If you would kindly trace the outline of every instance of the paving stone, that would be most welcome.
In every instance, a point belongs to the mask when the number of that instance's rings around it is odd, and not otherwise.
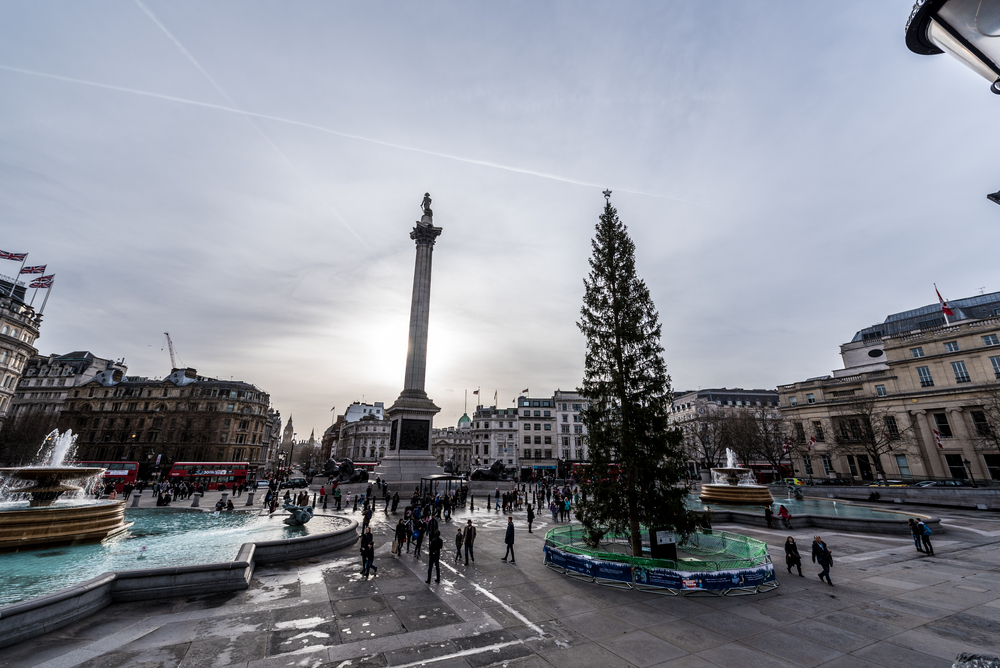
[[[442,626],[455,624],[462,621],[460,617],[444,604],[440,603],[436,606],[416,607],[395,611],[396,615],[407,631],[412,632]]]
[[[698,652],[698,656],[722,668],[743,668],[749,666],[756,668],[793,668],[794,664],[761,652],[740,643],[729,643]]]
[[[178,668],[220,668],[236,663],[242,663],[264,658],[266,654],[268,634],[264,633],[242,635],[231,639],[223,638],[209,638],[196,640],[192,642]]]
[[[333,603],[333,609],[338,619],[348,618],[361,615],[367,615],[384,611],[389,607],[385,598],[381,595],[376,595],[347,599],[339,599]]]
[[[452,642],[458,649],[463,650],[473,649],[506,642],[512,642],[518,638],[507,630],[496,630],[487,632],[468,635],[454,638]]]
[[[718,668],[716,664],[713,664],[702,658],[694,655],[687,655],[682,657],[654,665],[650,668]]]
[[[434,643],[427,643],[410,647],[406,647],[384,653],[386,664],[392,666],[414,663],[428,659],[453,654],[460,650],[451,642],[446,641]],[[431,664],[437,666],[438,662]]]
[[[918,666],[922,668],[951,668],[953,661],[948,659],[937,657],[887,642],[878,642],[856,651],[851,655],[859,657],[884,668],[914,668]]]
[[[188,650],[189,644],[185,643],[178,645],[165,646],[136,651],[114,651],[78,664],[79,668],[175,668],[181,661]]]
[[[518,643],[495,649],[489,650],[478,653],[471,654],[464,657],[465,661],[473,668],[479,668],[496,664],[504,664],[516,659],[529,657],[533,655],[532,651],[523,644]]]
[[[598,643],[603,647],[626,660],[633,665],[643,668],[668,660],[684,656],[687,652],[662,639],[641,630],[636,630],[611,639],[606,639]]]
[[[387,635],[393,635],[405,632],[404,628],[394,612],[387,612],[376,615],[360,616],[338,621],[340,636],[344,642],[350,642]]]
[[[737,639],[759,633],[770,628],[769,626],[728,612],[718,611],[692,617],[687,620],[694,624],[699,625],[732,639]]]
[[[567,649],[560,649],[542,654],[542,658],[556,668],[634,668],[634,665],[617,655],[594,643],[588,643]]]
[[[309,647],[335,645],[341,643],[341,636],[337,621],[329,621],[311,625],[307,628],[289,628],[272,631],[268,636],[266,654],[271,656],[293,652],[300,652]]]
[[[873,638],[813,619],[808,619],[788,626],[782,629],[786,632],[815,643],[844,652],[850,652],[873,643]]]
[[[847,630],[879,640],[887,638],[902,632],[902,628],[889,624],[846,612],[839,611],[817,617],[818,620]]]
[[[559,620],[575,631],[592,640],[615,637],[636,629],[635,626],[617,617],[594,611],[562,618]]]
[[[600,608],[603,613],[619,618],[638,628],[644,628],[676,619],[676,616],[654,607],[645,602],[635,602],[631,604]]]
[[[693,624],[684,620],[679,620],[644,628],[645,631],[689,652],[694,653],[729,642],[729,638],[699,625]]]
[[[775,630],[743,639],[741,643],[802,666],[813,667],[842,656],[844,652],[816,643],[805,641],[800,637]]]
[[[121,647],[121,651],[139,651],[191,642],[195,639],[200,621],[183,621],[164,625]]]

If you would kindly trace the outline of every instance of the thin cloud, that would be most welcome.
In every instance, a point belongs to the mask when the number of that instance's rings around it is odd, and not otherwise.
[[[708,208],[715,208],[707,204],[663,194],[654,193],[613,185],[595,183],[525,168],[516,167],[472,158],[463,157],[416,147],[403,145],[363,136],[339,131],[306,122],[244,110],[234,106],[227,106],[131,88],[4,65],[0,65],[0,69],[7,71],[132,94],[238,114],[243,116],[268,120],[314,130],[344,138],[362,141],[382,146],[515,173],[527,175],[569,184],[591,188],[603,188],[608,187],[615,191],[687,203]]]

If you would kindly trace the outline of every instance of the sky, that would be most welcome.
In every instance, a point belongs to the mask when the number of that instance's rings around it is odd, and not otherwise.
[[[997,114],[1000,104],[985,81],[950,56],[916,56],[903,43],[910,1],[774,2],[296,2],[133,0],[22,2],[0,1],[0,245],[57,274],[37,344],[41,354],[88,350],[101,358],[125,358],[131,374],[160,378],[171,371],[163,333],[169,331],[181,362],[207,376],[245,380],[264,390],[301,438],[324,429],[354,400],[393,402],[402,388],[414,255],[411,231],[424,192],[432,193],[435,224],[444,229],[434,249],[427,393],[442,409],[435,426],[455,424],[478,387],[486,403],[509,407],[525,387],[536,397],[581,385],[585,341],[576,326],[592,239],[606,188],[637,246],[637,266],[662,317],[664,354],[675,390],[715,387],[771,388],[840,368],[839,345],[887,315],[935,302],[933,283],[951,300],[999,290],[1000,210],[984,196],[999,188]],[[11,275],[18,265],[0,261],[0,273]]]

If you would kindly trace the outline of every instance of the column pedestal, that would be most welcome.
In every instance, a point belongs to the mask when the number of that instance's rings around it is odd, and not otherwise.
[[[375,469],[375,475],[390,482],[406,482],[418,485],[421,478],[430,475],[444,473],[443,467],[439,466],[430,449],[433,418],[440,410],[427,396],[424,391],[411,389],[403,391],[395,403],[386,410],[386,415],[390,423],[389,449],[379,465]]]

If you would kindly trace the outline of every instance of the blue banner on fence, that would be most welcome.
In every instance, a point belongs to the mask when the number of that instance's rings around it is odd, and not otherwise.
[[[745,587],[754,587],[775,581],[774,564],[766,563],[752,568],[702,572],[689,572],[663,568],[639,566],[632,567],[625,563],[593,559],[587,556],[569,553],[550,546],[544,546],[546,561],[571,572],[607,580],[635,583],[641,585],[677,590],[722,590]]]

